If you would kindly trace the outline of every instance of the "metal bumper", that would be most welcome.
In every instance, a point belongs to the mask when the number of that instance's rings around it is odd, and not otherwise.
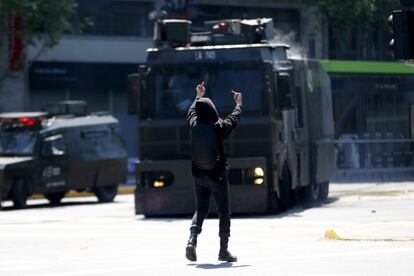
[[[191,214],[195,211],[196,205],[193,184],[193,178],[191,172],[191,160],[170,160],[168,161],[148,161],[137,163],[137,186],[135,192],[135,206],[136,214],[153,215],[170,215]],[[260,185],[230,185],[230,207],[232,213],[262,213],[267,211],[267,192],[266,163],[265,158],[238,158],[238,159],[228,159],[231,169],[244,168],[253,168],[259,166],[263,168],[265,172],[264,182]],[[145,171],[169,171],[173,173],[174,177],[174,184],[170,186],[161,188],[143,187],[140,184],[140,174]],[[210,212],[215,212],[215,207],[213,202],[210,203]]]

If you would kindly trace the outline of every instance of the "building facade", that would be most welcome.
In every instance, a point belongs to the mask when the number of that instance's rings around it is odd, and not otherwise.
[[[337,164],[338,170],[335,180],[344,181],[373,181],[414,180],[414,67],[400,63],[388,62],[328,61],[321,62],[330,76],[332,89],[336,144],[337,150]]]

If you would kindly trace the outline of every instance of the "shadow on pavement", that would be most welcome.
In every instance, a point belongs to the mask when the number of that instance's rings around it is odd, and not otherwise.
[[[252,265],[234,265],[234,263],[226,262],[222,262],[224,263],[213,264],[209,263],[199,264],[190,264],[187,266],[194,266],[195,268],[204,269],[212,269],[231,268],[235,268],[248,267]]]
[[[329,205],[339,200],[339,199],[335,197],[330,197],[332,198],[328,198],[325,202],[306,203],[308,202],[298,202],[295,206],[290,209],[286,211],[274,214],[267,214],[258,215],[254,218],[256,219],[267,219],[271,218],[280,219],[286,217],[302,217],[301,213],[311,208],[322,208],[329,207]],[[247,219],[252,217],[250,216],[240,216],[236,218],[241,218],[241,219],[245,218]]]
[[[301,213],[306,210],[310,208],[320,208],[329,207],[329,205],[339,200],[335,197],[330,197],[323,203],[319,202],[313,203],[301,202],[297,202],[295,206],[283,212],[271,213],[265,214],[261,213],[239,214],[232,214],[231,217],[237,219],[249,219],[253,218],[258,219],[262,219],[292,217],[301,217]],[[148,215],[137,219],[141,220],[173,222],[177,220],[191,219],[193,214],[187,214],[183,215]],[[215,212],[211,212],[208,214],[208,218],[218,218],[218,214]]]

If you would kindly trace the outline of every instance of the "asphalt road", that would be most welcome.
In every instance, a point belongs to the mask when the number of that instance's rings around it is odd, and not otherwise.
[[[23,210],[7,210],[0,212],[0,275],[46,275],[61,276],[94,275],[250,275],[402,275],[414,275],[414,183],[396,183],[384,185],[360,184],[341,184],[333,185],[329,204],[310,208],[298,207],[288,212],[274,216],[234,217],[232,221],[232,235],[230,243],[230,251],[239,257],[239,262],[231,264],[217,261],[219,243],[218,234],[218,221],[214,218],[207,220],[198,242],[198,261],[194,263],[188,262],[183,255],[188,234],[189,218],[172,218],[148,219],[134,215],[132,195],[118,196],[115,203],[98,205],[93,197],[64,199],[63,207],[49,207],[44,200],[32,200],[30,209]],[[330,229],[336,231],[342,240],[325,239],[325,232]]]

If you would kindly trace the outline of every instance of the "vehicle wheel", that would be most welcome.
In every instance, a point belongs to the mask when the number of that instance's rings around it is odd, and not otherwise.
[[[44,194],[44,197],[49,201],[51,205],[59,205],[61,201],[64,197],[66,192],[56,192],[52,193],[48,193]]]
[[[23,209],[27,207],[26,200],[27,202],[28,194],[27,185],[26,181],[22,178],[19,178],[15,179],[12,185],[11,194],[11,200],[12,198],[14,208],[19,209]]]
[[[118,185],[110,185],[112,186],[108,186],[96,187],[94,192],[100,202],[112,202],[114,199],[117,193],[118,187]]]
[[[312,183],[305,187],[305,192],[306,200],[311,203],[319,200],[320,189],[320,185],[318,184]]]
[[[329,192],[329,182],[324,182],[320,184],[319,196],[319,200],[323,202],[325,202],[327,200]]]
[[[279,180],[279,189],[280,193],[278,201],[278,205],[280,210],[282,211],[286,211],[288,209],[292,206],[292,202],[291,175],[287,164],[286,163],[283,165],[282,176]]]

